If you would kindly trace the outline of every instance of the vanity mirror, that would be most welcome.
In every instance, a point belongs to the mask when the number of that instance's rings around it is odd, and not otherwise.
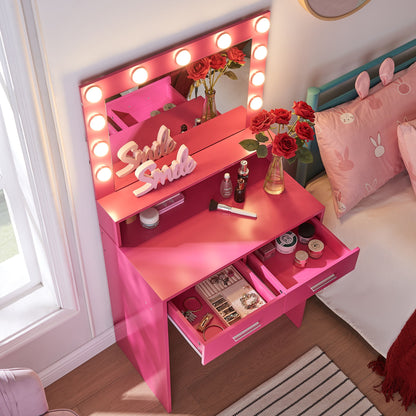
[[[152,157],[148,150],[157,139],[161,126],[168,127],[171,139],[176,143],[174,154],[183,143],[187,146],[191,155],[246,128],[254,112],[262,108],[262,102],[270,12],[261,12],[147,58],[139,60],[113,72],[81,83],[80,90],[95,190],[97,199],[138,181],[133,170],[126,174],[124,168],[129,165],[128,160],[137,160],[141,151]],[[193,80],[188,77],[188,65],[221,52],[226,58],[232,48],[244,54],[244,65],[231,63],[227,72],[215,85],[218,116],[199,125],[205,99],[204,85],[200,80],[198,88],[191,88]],[[160,166],[170,163],[175,157],[168,152],[160,153],[154,161]]]
[[[299,0],[300,4],[309,12],[316,17],[320,19],[327,20],[334,20],[343,18],[348,16],[357,11],[368,3],[371,0]]]

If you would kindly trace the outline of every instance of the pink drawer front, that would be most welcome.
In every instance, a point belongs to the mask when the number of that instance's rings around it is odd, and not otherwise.
[[[321,257],[317,259],[309,258],[306,267],[301,269],[293,265],[294,253],[288,254],[283,254],[277,253],[272,257],[263,262],[254,254],[249,255],[247,261],[248,266],[255,272],[260,279],[284,294],[285,304],[285,311],[288,311],[307,299],[308,298],[354,269],[359,252],[359,248],[350,250],[321,223],[316,219],[309,220],[315,225],[316,232],[314,238],[320,239],[325,245],[323,253]],[[307,251],[307,245],[298,243],[296,250],[303,250]]]
[[[239,261],[233,265],[250,284],[264,300],[265,304],[245,317],[229,326],[225,325],[223,322],[197,292],[194,287],[176,297],[168,303],[168,313],[169,319],[201,357],[202,364],[206,364],[211,361],[272,321],[284,313],[284,307],[283,296],[275,296],[255,275],[243,262]],[[214,317],[210,323],[211,327],[206,330],[205,335],[197,329],[198,325],[202,319],[207,313],[211,313]],[[196,309],[200,309],[193,312],[196,317],[192,322],[187,319],[183,313],[192,303],[193,301]],[[199,301],[194,301],[196,297]],[[198,307],[201,303],[202,307]]]

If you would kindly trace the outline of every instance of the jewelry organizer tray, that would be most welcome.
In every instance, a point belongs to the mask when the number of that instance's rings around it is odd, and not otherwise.
[[[243,277],[236,269],[235,267],[231,265],[210,277],[197,285],[196,290],[211,307],[212,309],[226,325],[231,325],[240,319],[246,316],[253,311],[265,304],[265,302],[260,296]]]

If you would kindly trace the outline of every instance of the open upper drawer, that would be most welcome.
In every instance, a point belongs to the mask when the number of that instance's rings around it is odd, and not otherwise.
[[[333,282],[354,269],[359,252],[359,248],[350,250],[319,221],[314,217],[310,221],[315,227],[315,237],[324,243],[324,249],[321,257],[317,258],[313,258],[309,257],[306,267],[300,268],[294,265],[294,260],[295,252],[288,254],[282,254],[277,252],[274,256],[264,261],[262,261],[253,253],[248,256],[247,261],[248,266],[253,270],[260,279],[279,293],[285,293],[285,311],[288,311]],[[296,250],[302,250],[307,251],[307,245],[298,242]]]

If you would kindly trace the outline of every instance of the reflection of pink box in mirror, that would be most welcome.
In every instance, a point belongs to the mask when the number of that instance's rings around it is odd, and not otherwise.
[[[170,103],[177,105],[186,101],[184,96],[171,86],[171,77],[167,76],[144,87],[140,88],[135,91],[110,101],[106,104],[107,108],[107,112],[109,119],[109,127],[110,135],[136,124],[151,117],[152,111],[163,111],[163,106]]]
[[[163,124],[170,129],[170,136],[173,137],[181,133],[181,124],[187,124],[189,130],[195,123],[195,118],[199,117],[202,111],[203,101],[203,97],[199,97],[190,101],[186,101],[167,111],[161,111],[161,113],[142,121],[113,134],[111,137],[111,149],[113,164],[117,164],[119,161],[117,155],[118,149],[129,141],[135,141],[138,145],[140,150],[147,146],[151,147],[152,141],[156,140],[160,128]]]

